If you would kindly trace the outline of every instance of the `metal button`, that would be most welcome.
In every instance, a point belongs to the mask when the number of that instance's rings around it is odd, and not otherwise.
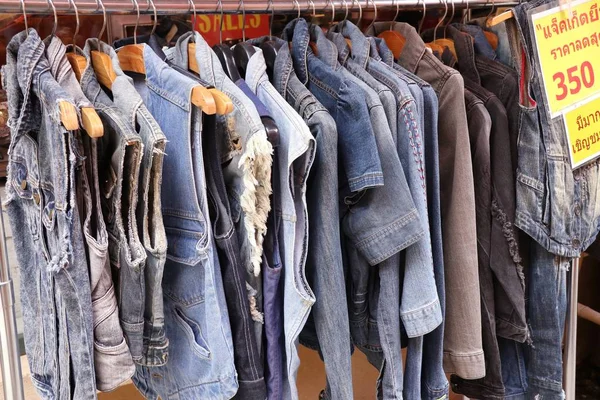
[[[33,198],[37,206],[38,205],[40,204],[40,196],[37,192],[33,194]]]
[[[54,210],[55,209],[50,209],[48,214],[48,218],[51,220],[53,218]]]
[[[24,180],[22,180],[20,186],[22,190],[25,190],[27,187],[27,182],[24,178]]]
[[[572,241],[572,245],[575,247],[580,247],[581,245],[581,243],[579,239],[577,238],[573,238]]]

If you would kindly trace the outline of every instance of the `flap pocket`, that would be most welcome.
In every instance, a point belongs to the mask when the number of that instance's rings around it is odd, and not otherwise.
[[[167,258],[175,262],[191,266],[197,265],[201,260],[207,257],[207,251],[208,238],[205,230],[199,232],[170,227],[165,227],[168,245],[167,250]]]

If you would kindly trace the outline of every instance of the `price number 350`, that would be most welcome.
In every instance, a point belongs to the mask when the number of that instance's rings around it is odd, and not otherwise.
[[[558,72],[553,75],[553,80],[557,85],[560,92],[556,94],[556,100],[561,101],[565,99],[568,94],[574,95],[580,92],[582,85],[588,89],[594,86],[595,80],[593,67],[589,61],[585,61],[579,66],[575,66],[571,67],[566,70],[567,76],[562,72]]]

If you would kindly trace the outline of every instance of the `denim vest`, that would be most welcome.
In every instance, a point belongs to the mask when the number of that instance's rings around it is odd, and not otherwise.
[[[561,256],[576,257],[594,241],[599,231],[600,217],[600,192],[598,188],[600,177],[600,163],[597,159],[573,171],[570,166],[568,145],[562,117],[551,119],[546,106],[534,51],[534,43],[530,32],[527,11],[549,2],[545,0],[538,0],[517,6],[514,10],[516,18],[513,24],[507,26],[513,57],[522,81],[529,83],[526,87],[520,87],[521,96],[527,96],[531,93],[537,103],[538,118],[523,119],[519,130],[517,188],[517,202],[516,225],[528,234],[550,252]]]
[[[12,230],[21,279],[20,287],[24,322],[24,339],[32,381],[40,396],[45,399],[63,398],[96,399],[96,385],[93,355],[93,324],[90,283],[84,242],[75,191],[78,158],[76,152],[76,135],[65,130],[60,121],[59,101],[75,102],[60,86],[52,76],[49,64],[44,55],[45,47],[35,30],[30,29],[13,36],[7,47],[7,65],[2,69],[3,87],[7,90],[11,139],[5,203]]]

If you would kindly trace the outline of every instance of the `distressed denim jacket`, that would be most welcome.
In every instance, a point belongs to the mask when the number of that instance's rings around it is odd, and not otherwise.
[[[89,137],[85,132],[78,133],[75,152],[78,157],[78,177],[75,189],[77,193],[84,237],[86,242],[92,300],[92,309],[94,321],[94,360],[97,388],[101,391],[113,390],[132,376],[135,370],[134,364],[120,324],[117,303],[108,254],[108,234],[102,213],[99,186],[97,158],[97,140]],[[67,48],[57,36],[51,36],[45,40],[46,46],[46,53],[52,73],[58,82],[74,99],[79,107],[94,107],[84,95],[66,56]]]
[[[145,298],[144,269],[146,254],[138,235],[136,213],[138,194],[138,182],[143,150],[143,145],[140,137],[115,103],[103,90],[96,78],[93,67],[89,61],[88,66],[82,73],[81,84],[84,93],[92,101],[104,123],[105,129],[104,135],[98,141],[98,167],[102,184],[102,208],[109,235],[109,254],[113,272],[119,276],[116,283],[116,289],[122,328],[125,333],[134,362],[141,362],[143,350],[144,308]],[[82,53],[91,61],[91,50],[100,50],[97,39],[88,39]],[[112,89],[118,92],[120,87],[131,85],[125,75],[117,76]],[[124,180],[129,184],[123,185]]]
[[[166,258],[167,244],[162,215],[160,197],[163,160],[165,154],[166,138],[155,119],[148,110],[134,87],[142,77],[137,74],[132,80],[119,68],[114,68],[116,75],[124,78],[121,85],[115,85],[112,91],[114,104],[139,135],[143,145],[142,161],[140,170],[138,206],[136,212],[138,234],[147,254],[144,269],[145,288],[143,342],[142,359],[137,363],[150,366],[166,364],[168,357],[168,340],[165,335],[164,326],[163,298],[161,285]],[[88,45],[111,56],[114,65],[118,63],[118,57],[112,47],[98,40],[90,39]]]
[[[14,36],[6,47],[7,63],[2,69],[3,86],[7,92],[11,138],[5,204],[13,234],[21,281],[20,286],[24,323],[24,339],[32,382],[42,399],[73,399],[93,400],[97,397],[93,353],[93,322],[90,283],[83,236],[75,190],[78,161],[76,135],[63,127],[60,118],[59,101],[66,101],[74,105],[75,101],[53,78],[49,64],[44,54],[45,46],[34,28]]]

